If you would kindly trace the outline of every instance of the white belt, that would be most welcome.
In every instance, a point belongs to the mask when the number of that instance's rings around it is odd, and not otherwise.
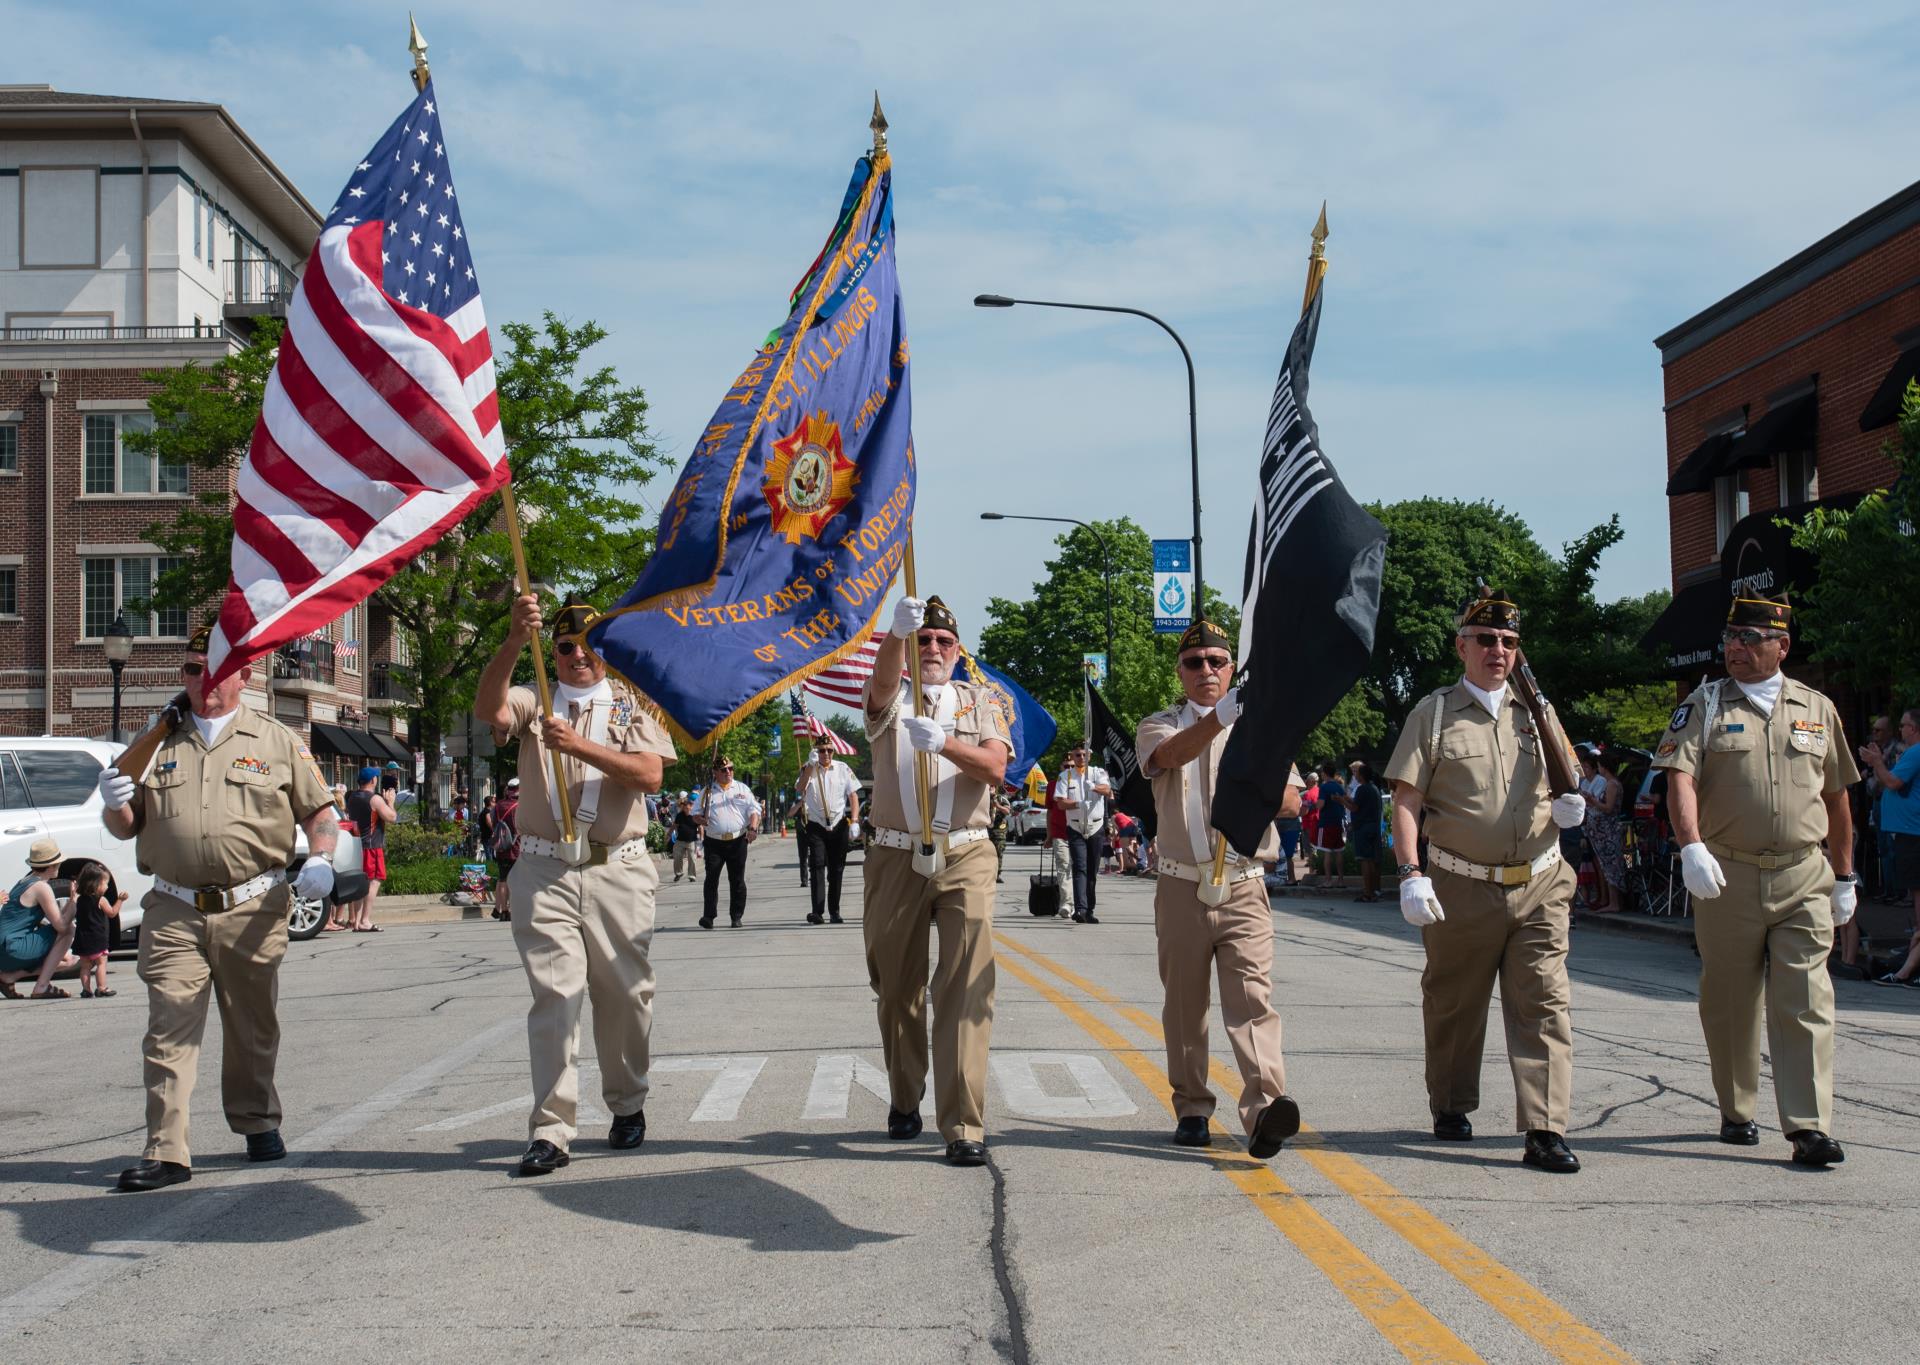
[[[1212,866],[1200,867],[1163,857],[1157,863],[1157,871],[1161,875],[1197,883],[1203,880],[1211,880]],[[1229,864],[1225,873],[1225,883],[1230,884],[1265,876],[1265,869],[1259,863],[1237,866]]]
[[[285,869],[275,869],[230,888],[211,887],[201,888],[186,887],[156,876],[152,879],[156,889],[206,914],[229,910],[262,896],[286,880]]]
[[[884,847],[908,850],[917,849],[921,843],[920,837],[905,832],[876,827],[871,830],[872,842]],[[948,851],[989,837],[989,831],[981,827],[948,832],[944,837],[944,846]],[[936,834],[936,841],[943,837]]]
[[[1429,859],[1434,866],[1457,875],[1505,886],[1522,885],[1558,863],[1561,857],[1559,846],[1555,843],[1528,864],[1504,866],[1479,864],[1459,857],[1437,846],[1429,846]]]
[[[580,862],[568,857],[569,847],[565,843],[523,833],[519,839],[521,856],[533,855],[553,858],[573,866],[590,866],[621,860],[631,851],[646,846],[644,835],[615,845],[608,845],[590,842],[586,846],[589,856]]]

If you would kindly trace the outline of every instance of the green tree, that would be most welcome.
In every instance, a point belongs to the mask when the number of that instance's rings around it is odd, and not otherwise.
[[[1920,384],[1909,383],[1896,436],[1882,447],[1895,466],[1897,478],[1890,488],[1871,492],[1851,509],[1814,508],[1793,531],[1794,544],[1817,555],[1817,576],[1796,609],[1797,621],[1814,659],[1830,664],[1837,675],[1869,695],[1889,691],[1897,706],[1920,699],[1920,547]]]

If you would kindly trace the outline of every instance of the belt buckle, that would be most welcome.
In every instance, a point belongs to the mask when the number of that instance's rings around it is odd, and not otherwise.
[[[204,915],[219,913],[226,908],[224,890],[216,888],[196,888],[193,893],[193,903],[197,912]]]
[[[1533,874],[1530,866],[1526,865],[1504,866],[1499,869],[1500,875],[1500,883],[1504,886],[1510,887],[1524,884],[1530,880]]]

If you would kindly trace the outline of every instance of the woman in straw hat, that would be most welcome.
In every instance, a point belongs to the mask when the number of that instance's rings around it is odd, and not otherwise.
[[[15,884],[0,911],[0,993],[11,1000],[21,998],[12,984],[37,973],[31,999],[67,999],[69,992],[51,985],[53,973],[74,963],[68,951],[76,931],[72,915],[64,914],[49,882],[63,859],[56,842],[45,838],[32,843],[28,856],[28,874]]]

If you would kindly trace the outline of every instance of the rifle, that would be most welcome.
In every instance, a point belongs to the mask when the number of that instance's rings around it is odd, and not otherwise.
[[[183,689],[164,707],[155,723],[133,741],[115,761],[115,771],[132,778],[137,785],[148,775],[162,743],[187,719],[191,705],[187,694]]]
[[[1515,662],[1510,678],[1518,696],[1531,715],[1539,738],[1548,780],[1548,796],[1555,797],[1579,790],[1574,752],[1550,704],[1543,695],[1523,651],[1516,651]]]

